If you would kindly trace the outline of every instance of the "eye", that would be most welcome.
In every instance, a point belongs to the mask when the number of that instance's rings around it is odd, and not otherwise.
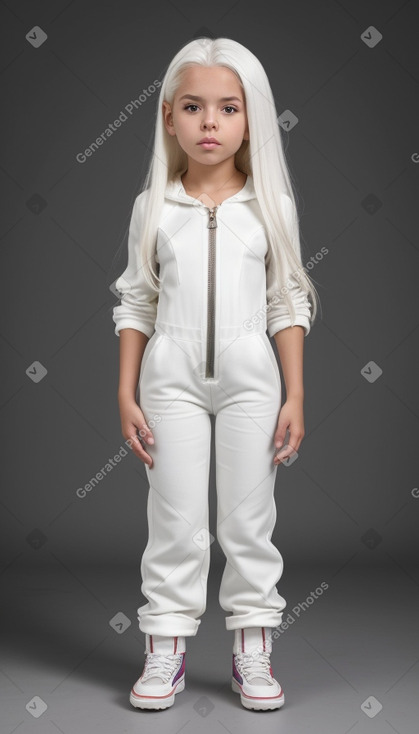
[[[187,110],[191,108],[198,108],[198,106],[197,104],[189,103],[182,108],[185,110]],[[233,112],[237,112],[237,108],[231,105],[228,105],[223,108],[225,110],[229,109],[233,111]],[[233,114],[230,111],[229,115]],[[194,111],[196,110],[191,110]]]

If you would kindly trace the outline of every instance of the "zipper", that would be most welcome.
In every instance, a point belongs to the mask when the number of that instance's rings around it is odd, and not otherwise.
[[[218,206],[209,209],[209,217],[207,227],[209,229],[208,236],[208,288],[207,311],[207,336],[206,359],[206,366],[205,377],[210,378],[214,377],[214,352],[215,330],[215,306],[216,284],[216,230],[217,226],[216,211]]]

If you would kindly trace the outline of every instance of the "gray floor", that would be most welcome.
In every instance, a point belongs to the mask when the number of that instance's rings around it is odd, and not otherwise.
[[[339,569],[323,567],[292,568],[289,562],[277,590],[288,600],[284,616],[290,624],[275,642],[271,660],[275,677],[281,682],[285,693],[285,706],[279,711],[253,712],[245,710],[230,685],[232,634],[225,629],[224,614],[218,604],[218,588],[222,566],[211,566],[208,588],[208,603],[197,637],[187,639],[186,689],[177,695],[174,706],[164,711],[150,712],[132,709],[128,700],[130,688],[141,672],[144,658],[144,637],[136,623],[136,607],[144,601],[138,590],[138,569],[67,567],[51,554],[51,566],[42,569],[25,565],[19,558],[2,571],[2,586],[4,591],[1,666],[1,734],[36,732],[44,734],[109,733],[161,731],[170,734],[201,731],[243,733],[258,727],[259,732],[358,734],[413,734],[419,731],[418,569],[395,565],[391,560],[381,566],[364,568],[348,563]],[[316,600],[312,593],[324,581],[329,587]],[[110,621],[115,617],[122,625],[118,633]]]

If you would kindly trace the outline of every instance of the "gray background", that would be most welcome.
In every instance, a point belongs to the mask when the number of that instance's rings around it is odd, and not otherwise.
[[[292,732],[417,732],[418,636],[418,414],[418,178],[419,174],[417,4],[413,2],[192,2],[23,2],[1,2],[2,188],[0,333],[2,345],[2,582],[1,732],[130,732],[158,727],[167,732],[223,731],[272,730],[282,725]],[[323,308],[305,343],[305,436],[296,463],[278,468],[276,493],[278,517],[273,539],[286,563],[278,589],[287,600],[292,622],[273,647],[272,666],[285,691],[286,705],[280,712],[246,712],[230,687],[232,634],[227,632],[217,594],[225,560],[217,541],[212,544],[207,608],[197,637],[188,639],[186,689],[167,712],[136,712],[128,703],[129,689],[142,671],[145,638],[138,628],[135,609],[145,601],[140,592],[139,562],[147,540],[146,512],[147,486],[144,465],[130,452],[84,499],[75,495],[123,446],[117,400],[119,339],[113,333],[114,282],[125,266],[129,216],[146,170],[152,139],[158,92],[151,95],[84,164],[75,160],[142,90],[161,78],[179,46],[199,35],[232,37],[258,55],[270,79],[279,115],[290,109],[299,122],[283,137],[299,203],[304,263],[326,246],[328,253],[311,271]],[[34,26],[40,26],[49,38],[37,49],[25,37]],[[329,589],[303,612],[300,606],[324,580]],[[361,38],[371,25],[384,36],[372,49]],[[215,485],[212,465],[210,489],[211,531],[215,536]],[[48,372],[36,384],[26,372],[37,360]],[[370,695],[384,707],[372,717],[366,713]],[[365,376],[370,361],[383,372],[371,383]],[[38,718],[28,708],[36,696],[36,711],[48,706]]]

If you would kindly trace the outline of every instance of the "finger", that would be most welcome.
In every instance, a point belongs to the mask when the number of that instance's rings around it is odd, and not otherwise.
[[[141,437],[134,434],[130,436],[131,442],[131,448],[136,456],[151,467],[152,465],[152,458],[146,451],[143,445]]]
[[[296,451],[290,441],[290,443],[281,448],[279,452],[278,451],[275,457],[275,463],[281,463],[288,458],[293,457],[296,453]]]
[[[292,456],[297,450],[301,442],[300,436],[299,433],[298,433],[291,431],[290,437],[289,440],[288,445],[290,448],[290,455]]]
[[[285,446],[281,451],[276,454],[274,458],[274,462],[275,464],[282,463],[282,461],[286,459],[288,455]]]
[[[140,437],[146,441],[147,443],[152,444],[154,443],[154,438],[151,430],[147,424],[146,421],[139,426],[138,427],[138,431],[140,435]]]
[[[274,439],[276,448],[280,448],[282,446],[285,440],[286,430],[287,432],[288,425],[282,424],[280,423],[276,431]]]

